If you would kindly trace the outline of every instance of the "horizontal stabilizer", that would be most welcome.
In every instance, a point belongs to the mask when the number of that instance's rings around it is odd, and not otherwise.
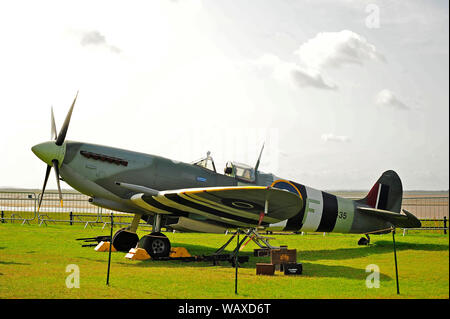
[[[403,209],[401,213],[398,213],[386,210],[379,209],[368,207],[360,207],[356,207],[359,212],[380,218],[389,222],[395,227],[404,228],[421,228],[421,223],[419,219],[404,209]]]

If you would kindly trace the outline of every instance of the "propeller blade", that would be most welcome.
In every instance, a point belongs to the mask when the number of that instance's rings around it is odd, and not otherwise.
[[[63,203],[62,194],[60,186],[59,173],[59,169],[58,164],[59,166],[58,160],[54,159],[53,161],[52,159],[53,167],[54,169],[56,174],[56,178],[58,190],[60,202],[61,207],[63,207]]]
[[[52,140],[56,140],[58,135],[57,132],[55,121],[53,110],[53,107],[51,107],[51,138]]]
[[[50,173],[51,167],[50,165],[47,165],[47,167],[44,182],[41,194],[39,201],[38,208],[38,213],[41,205],[45,190],[48,179]]]
[[[77,93],[70,109],[63,124],[61,128],[61,130],[57,138],[55,143],[59,146],[62,145],[65,139],[70,121],[73,109],[78,95],[78,90]]]

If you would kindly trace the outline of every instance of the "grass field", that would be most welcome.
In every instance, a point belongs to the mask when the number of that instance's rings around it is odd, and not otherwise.
[[[312,298],[449,298],[449,235],[421,232],[415,232],[402,236],[400,230],[396,236],[399,275],[400,295],[396,295],[396,286],[392,239],[392,234],[373,236],[371,246],[357,246],[360,235],[326,234],[288,235],[274,235],[273,245],[288,245],[290,249],[296,248],[298,261],[303,263],[304,270],[302,276],[286,276],[279,271],[273,276],[257,276],[255,266],[256,262],[269,262],[269,257],[253,257],[254,242],[247,245],[241,254],[250,256],[250,261],[239,268],[239,282],[238,295],[234,295],[234,281],[235,271],[227,261],[215,266],[206,262],[156,261],[132,261],[124,258],[125,253],[117,252],[112,254],[110,286],[105,286],[106,278],[108,253],[95,252],[93,248],[82,248],[75,238],[109,235],[109,229],[98,227],[83,229],[82,225],[52,225],[46,226],[9,224],[0,224],[0,298],[155,298],[160,299],[221,298],[267,298],[271,299]],[[173,247],[185,246],[192,255],[211,254],[228,239],[227,235],[187,233],[165,233],[171,240]],[[365,270],[369,264],[378,265],[380,272],[380,288],[366,288],[366,279],[369,274]],[[65,268],[71,264],[78,265],[80,272],[80,288],[66,288],[66,279],[69,274]],[[145,232],[137,232],[141,237]]]

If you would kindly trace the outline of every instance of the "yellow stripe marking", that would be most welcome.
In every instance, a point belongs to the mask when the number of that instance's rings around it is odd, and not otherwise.
[[[266,189],[269,187],[261,186],[232,186],[230,187],[216,187],[206,188],[191,190],[184,191],[181,193],[200,193],[206,191],[211,192],[218,191],[237,190],[251,190],[249,189],[262,190]]]
[[[283,182],[286,183],[292,186],[298,193],[298,195],[301,199],[303,202],[303,199],[300,191],[299,190],[294,184],[287,180],[280,179],[275,181],[269,186],[272,187],[277,183],[279,182]],[[274,188],[276,188],[275,186]]]

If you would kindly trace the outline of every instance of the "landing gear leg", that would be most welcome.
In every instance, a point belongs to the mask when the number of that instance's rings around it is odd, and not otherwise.
[[[160,232],[161,228],[161,214],[155,214],[153,224],[152,233],[155,233]]]
[[[152,233],[148,235],[143,236],[139,242],[139,247],[145,249],[152,259],[157,259],[163,257],[168,257],[170,253],[171,247],[170,241],[165,235],[161,233],[161,214],[155,214],[154,219]]]

